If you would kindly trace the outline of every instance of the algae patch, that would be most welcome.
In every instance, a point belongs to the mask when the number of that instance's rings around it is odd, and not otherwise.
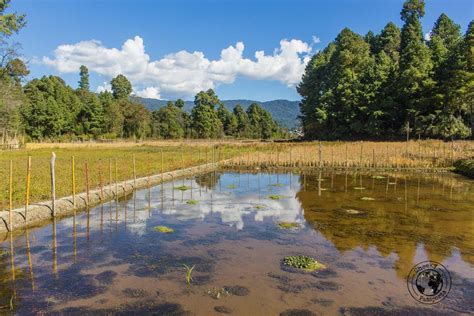
[[[283,261],[283,265],[298,269],[299,269],[311,272],[317,270],[326,269],[326,266],[324,264],[320,263],[314,258],[307,256],[301,255],[299,256],[290,256],[284,257]]]
[[[185,191],[191,189],[191,187],[184,185],[180,186],[177,186],[173,188],[176,190]]]
[[[277,224],[279,228],[284,229],[290,230],[291,229],[296,229],[301,228],[301,225],[299,223],[289,222],[280,222]]]
[[[156,231],[163,233],[172,233],[175,231],[171,228],[166,226],[155,226],[153,229]]]
[[[197,205],[199,202],[196,200],[191,200],[193,199],[189,200],[186,202],[188,205]]]

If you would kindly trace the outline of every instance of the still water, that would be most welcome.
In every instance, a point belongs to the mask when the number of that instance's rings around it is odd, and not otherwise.
[[[240,315],[382,315],[388,313],[399,315],[445,315],[474,313],[474,182],[454,175],[354,174],[328,172],[319,174],[216,172],[145,189],[118,201],[113,201],[74,216],[58,220],[41,228],[30,229],[15,237],[6,236],[0,243],[0,314],[108,314],[209,315],[227,314]],[[407,289],[407,276],[414,264],[426,260],[441,262],[448,270],[452,279],[452,290],[442,302],[432,305],[421,304],[412,298]],[[307,272],[289,269],[282,265],[282,259],[289,255],[304,255],[313,257],[327,266],[326,270]],[[285,230],[277,225],[282,222],[300,223],[300,228]],[[185,265],[194,266],[191,285],[187,285]],[[154,229],[158,224],[174,229],[172,233],[162,233]],[[184,185],[186,190],[177,190]]]

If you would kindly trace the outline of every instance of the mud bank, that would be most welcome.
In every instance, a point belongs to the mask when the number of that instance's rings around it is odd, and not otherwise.
[[[219,163],[211,163],[183,169],[177,170],[156,175],[129,180],[110,185],[104,186],[102,190],[96,189],[89,191],[89,200],[87,203],[87,193],[76,194],[75,199],[75,208],[72,195],[55,200],[55,207],[56,217],[63,217],[74,213],[74,211],[78,211],[95,206],[101,203],[130,194],[134,190],[156,185],[164,182],[197,174],[199,173],[213,171],[218,167]],[[12,215],[13,231],[35,226],[39,226],[43,222],[53,219],[52,205],[51,201],[30,204],[25,217],[25,207],[14,209]],[[0,233],[5,233],[10,230],[9,211],[0,211]]]

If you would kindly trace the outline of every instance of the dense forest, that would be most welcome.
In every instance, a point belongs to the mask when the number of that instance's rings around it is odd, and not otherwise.
[[[413,137],[436,138],[448,139],[455,138],[465,138],[474,135],[474,22],[470,23],[464,36],[461,34],[460,27],[444,14],[439,17],[425,39],[420,20],[424,15],[424,0],[406,0],[401,11],[401,19],[404,23],[401,30],[392,22],[388,23],[378,35],[370,31],[363,37],[347,28],[343,29],[333,42],[313,56],[298,87],[298,91],[303,98],[300,104],[302,124],[305,136],[310,139],[394,139],[404,137],[407,133]]]

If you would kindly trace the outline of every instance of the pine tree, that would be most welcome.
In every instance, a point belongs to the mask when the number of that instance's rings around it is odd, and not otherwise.
[[[416,134],[424,134],[428,124],[426,121],[430,119],[428,115],[431,109],[429,107],[429,95],[434,84],[432,77],[432,71],[433,65],[430,56],[429,50],[424,40],[420,19],[424,14],[424,10],[425,4],[423,0],[407,0],[404,4],[401,13],[401,18],[404,23],[401,34],[400,61],[400,74],[398,91],[399,95],[399,101],[403,108],[406,115],[405,121],[414,129]]]
[[[87,67],[83,65],[81,65],[80,68],[80,72],[79,89],[83,91],[89,91],[90,88],[89,83],[89,72]]]

